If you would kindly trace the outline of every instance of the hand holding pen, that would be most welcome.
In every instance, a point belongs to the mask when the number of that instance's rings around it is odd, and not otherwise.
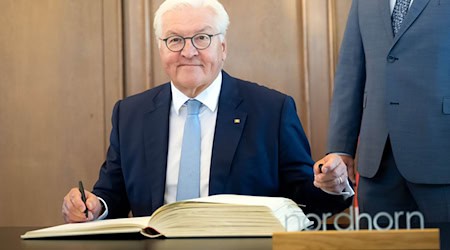
[[[343,191],[347,186],[348,172],[346,164],[338,154],[329,154],[314,164],[314,186],[318,187],[327,192],[335,193],[339,193]]]
[[[96,195],[84,189],[82,182],[80,180],[78,187],[72,188],[64,198],[62,208],[62,212],[65,222],[70,223],[91,221],[97,219],[102,211],[102,206],[100,201]]]

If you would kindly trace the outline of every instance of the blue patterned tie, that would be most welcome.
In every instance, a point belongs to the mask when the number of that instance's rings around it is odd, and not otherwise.
[[[194,99],[190,99],[187,103],[187,115],[184,128],[182,147],[177,190],[177,194],[176,201],[197,198],[200,196],[200,159],[201,137],[200,123],[198,115],[200,107],[202,103]]]
[[[397,34],[401,27],[401,25],[407,14],[410,4],[411,0],[397,0],[393,10],[392,17],[392,25],[394,36]]]

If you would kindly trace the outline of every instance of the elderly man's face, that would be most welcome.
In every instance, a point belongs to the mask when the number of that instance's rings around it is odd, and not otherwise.
[[[176,87],[187,96],[194,97],[208,87],[217,76],[223,65],[226,55],[226,43],[221,41],[219,36],[213,36],[209,47],[200,51],[194,47],[190,39],[186,39],[185,47],[179,52],[171,52],[162,41],[159,51],[162,63],[166,72]],[[215,28],[214,21],[214,15],[213,11],[207,8],[196,8],[186,7],[181,9],[167,12],[162,17],[162,38],[166,38],[173,35],[178,35],[184,37],[191,37],[199,33],[203,33],[212,35],[220,32]]]

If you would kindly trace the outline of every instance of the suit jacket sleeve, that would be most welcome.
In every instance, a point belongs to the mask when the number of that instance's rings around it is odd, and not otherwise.
[[[328,152],[340,152],[349,154],[355,156],[363,108],[365,81],[366,77],[365,64],[365,58],[358,18],[358,1],[353,1],[350,11],[345,32],[340,51],[339,60],[336,74],[333,98],[331,106],[330,115],[328,146]]]
[[[127,217],[130,210],[129,204],[126,193],[124,180],[121,165],[120,144],[119,130],[118,126],[119,121],[120,105],[121,101],[118,101],[114,107],[112,117],[112,128],[110,136],[110,145],[108,149],[106,159],[100,170],[99,178],[94,186],[93,193],[98,196],[104,199],[108,206],[108,214],[107,218],[114,218]]]
[[[297,115],[294,101],[291,97],[287,97],[284,103],[281,116],[280,137],[279,167],[280,171],[280,187],[282,195],[290,198],[296,201],[297,203],[307,205],[303,210],[307,213],[311,212],[318,214],[327,212],[336,213],[341,211],[348,207],[352,201],[351,197],[345,200],[339,195],[330,195],[317,188],[313,184],[314,176],[312,166],[314,162],[311,158],[310,149],[308,141]]]

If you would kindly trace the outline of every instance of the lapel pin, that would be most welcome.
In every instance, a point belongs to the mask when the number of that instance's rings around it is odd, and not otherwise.
[[[234,124],[240,124],[240,119],[236,118],[235,120],[234,118]]]

